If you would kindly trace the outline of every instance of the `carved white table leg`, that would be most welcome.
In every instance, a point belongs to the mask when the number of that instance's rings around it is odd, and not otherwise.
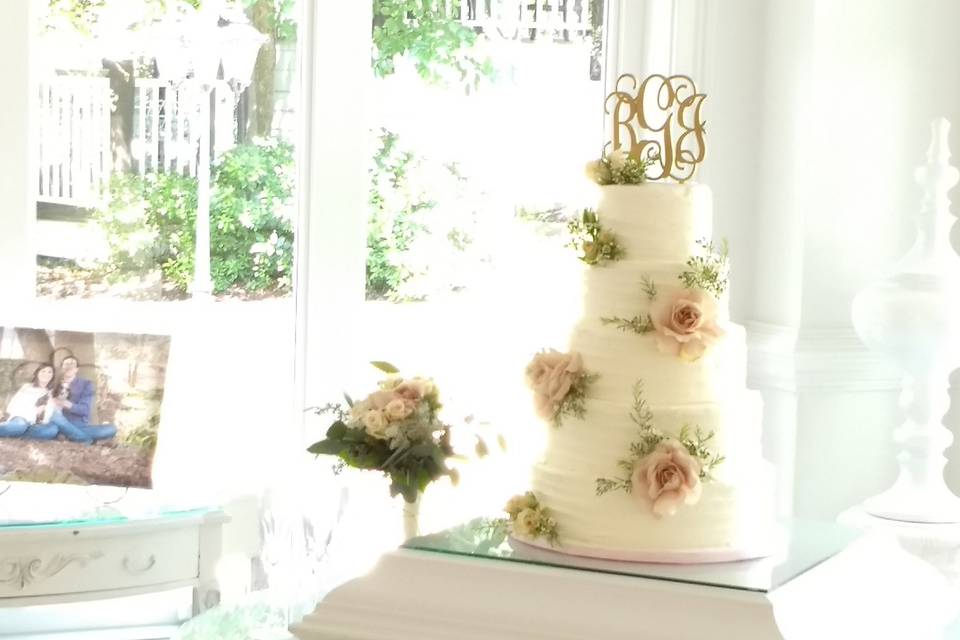
[[[230,519],[220,511],[205,517],[204,521],[199,530],[200,541],[198,586],[194,589],[194,597],[193,614],[197,615],[219,604],[221,595],[220,587],[216,571],[218,562],[222,556],[222,525]]]

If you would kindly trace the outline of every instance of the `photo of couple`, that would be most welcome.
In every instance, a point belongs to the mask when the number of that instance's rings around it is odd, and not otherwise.
[[[60,483],[150,488],[153,457],[158,439],[170,340],[168,336],[0,326],[0,481]]]
[[[0,438],[20,437],[44,440],[51,440],[60,435],[71,441],[89,444],[114,438],[117,432],[116,426],[108,424],[89,425],[91,408],[94,398],[94,390],[92,382],[78,375],[79,363],[76,357],[69,355],[62,358],[58,372],[53,364],[42,364],[36,367],[30,381],[19,388],[6,407],[4,421],[0,421]]]

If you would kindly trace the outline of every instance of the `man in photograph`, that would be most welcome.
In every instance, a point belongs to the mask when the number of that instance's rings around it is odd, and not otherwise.
[[[112,438],[116,433],[116,427],[112,425],[89,426],[89,420],[94,398],[93,382],[79,376],[79,362],[74,356],[68,355],[60,363],[60,378],[52,401],[59,411],[54,414],[50,422],[58,427],[60,432],[72,441],[90,443],[94,441]]]
[[[67,356],[61,361],[59,385],[53,403],[59,408],[67,420],[76,425],[84,425],[88,423],[94,396],[94,387],[91,381],[79,376],[79,362],[74,356]]]

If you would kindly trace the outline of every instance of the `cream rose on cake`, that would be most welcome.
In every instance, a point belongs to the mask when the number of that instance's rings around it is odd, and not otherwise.
[[[700,478],[701,474],[701,466],[698,460],[690,454],[686,448],[676,441],[666,441],[659,444],[655,450],[637,462],[632,473],[631,481],[633,494],[643,500],[651,500],[653,513],[659,516],[673,516],[681,505],[695,505],[700,499],[702,487]]]
[[[513,522],[514,532],[518,535],[531,538],[536,537],[539,521],[539,514],[535,509],[527,508],[519,513]]]
[[[606,164],[601,160],[596,160],[588,163],[585,168],[585,173],[588,179],[602,185],[609,184],[613,178],[610,170]]]
[[[527,493],[522,495],[518,495],[511,498],[504,507],[504,511],[506,511],[511,518],[516,518],[520,512],[526,509],[537,507],[537,501],[535,497],[532,493]]]
[[[671,299],[666,299],[655,304],[651,312],[651,317],[659,350],[664,353],[678,356],[686,361],[696,361],[712,346],[724,336],[726,332],[717,324],[718,308],[715,298],[700,290],[684,290]]]
[[[512,497],[505,506],[504,510],[507,514],[508,518],[495,521],[500,526],[506,525],[510,532],[518,537],[529,540],[541,538],[546,540],[552,547],[558,544],[557,522],[551,517],[549,509],[541,504],[534,493],[529,491],[523,494]]]

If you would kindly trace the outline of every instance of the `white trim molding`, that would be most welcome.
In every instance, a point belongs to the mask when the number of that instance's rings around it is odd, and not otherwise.
[[[0,193],[3,197],[0,217],[0,294],[5,310],[29,305],[35,296],[36,224],[36,157],[33,131],[35,118],[32,41],[35,21],[32,8],[36,3],[24,0],[3,3],[4,18],[0,23],[0,76],[4,79],[3,116],[0,120],[0,137],[5,145],[0,156]]]
[[[748,386],[759,389],[770,388],[796,393],[818,390],[825,391],[894,391],[900,388],[901,376],[894,366],[880,355],[867,349],[859,339],[852,327],[798,328],[750,321],[747,325],[748,347]]]
[[[303,34],[304,134],[306,149],[301,162],[301,216],[297,251],[298,357],[297,370],[302,405],[322,404],[329,398],[338,396],[343,384],[343,363],[351,362],[350,349],[353,344],[353,321],[364,298],[366,238],[367,171],[372,149],[368,132],[367,102],[373,77],[370,62],[372,6],[369,2],[324,3],[324,9],[307,2]]]

